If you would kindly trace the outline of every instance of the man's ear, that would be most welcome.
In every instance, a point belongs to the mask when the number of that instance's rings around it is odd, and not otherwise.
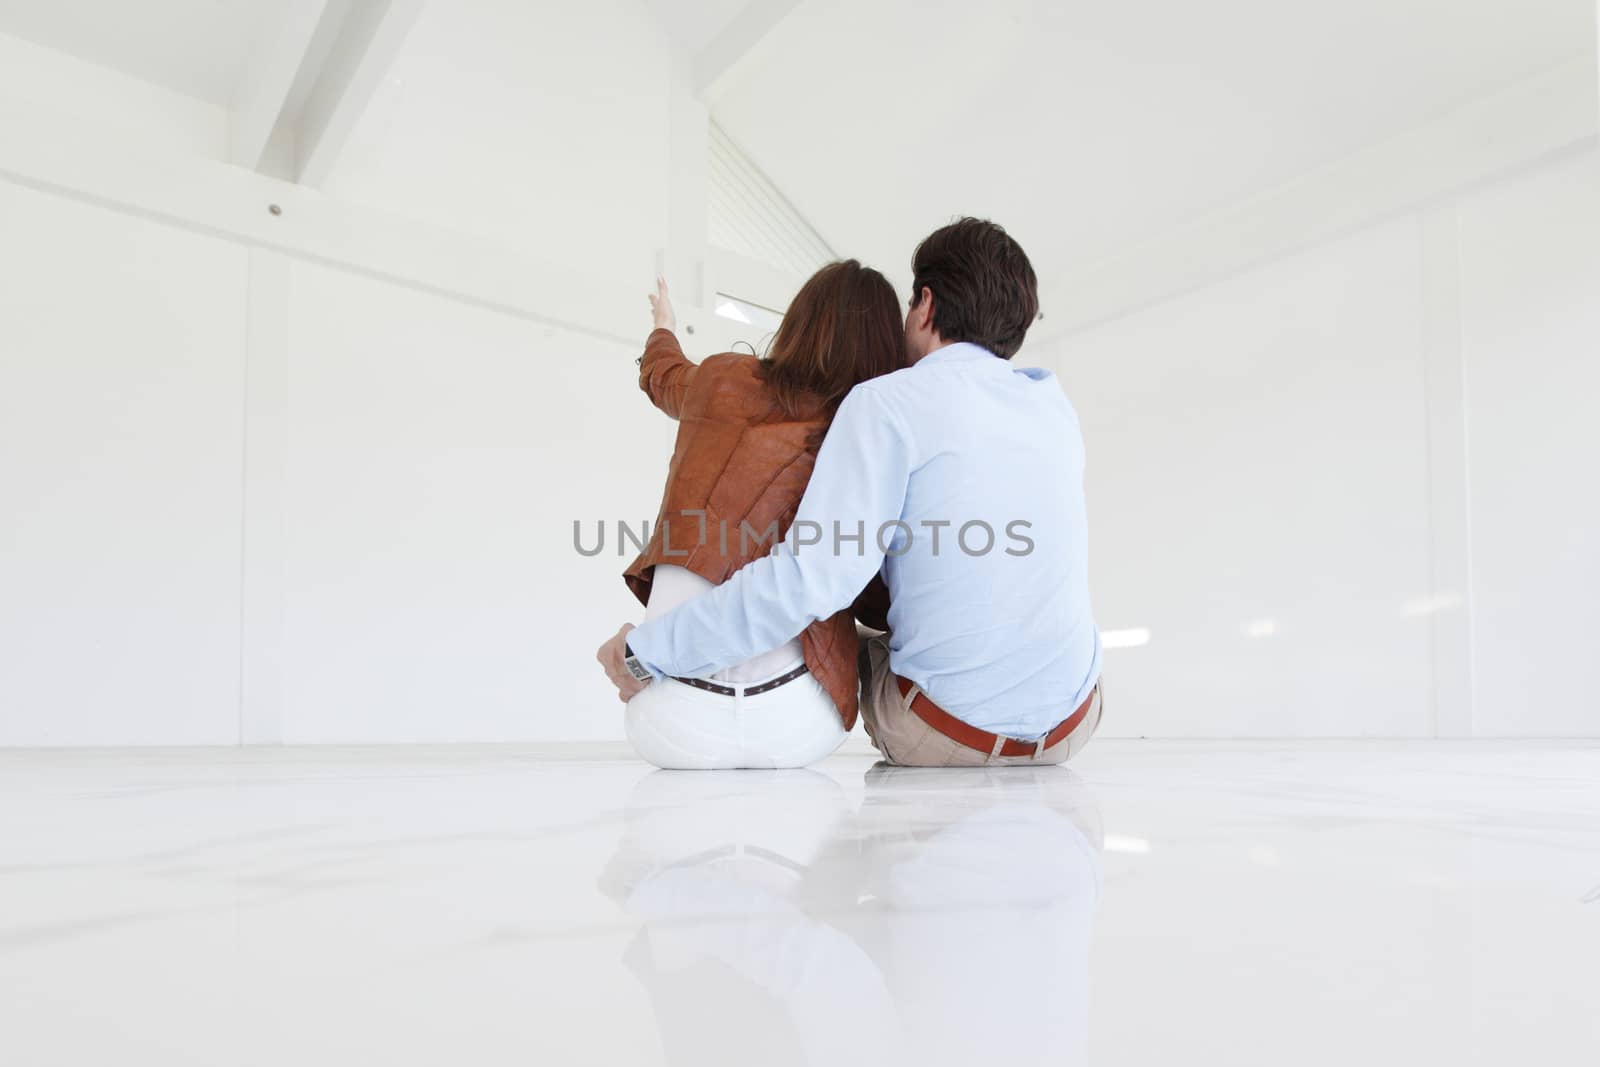
[[[913,310],[916,327],[921,330],[927,330],[932,328],[934,309],[934,297],[929,287],[923,286],[919,294],[919,299]]]

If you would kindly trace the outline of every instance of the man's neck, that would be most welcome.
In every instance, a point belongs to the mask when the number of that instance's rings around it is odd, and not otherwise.
[[[936,337],[932,346],[909,362],[913,365],[935,352],[954,344],[955,342]]]

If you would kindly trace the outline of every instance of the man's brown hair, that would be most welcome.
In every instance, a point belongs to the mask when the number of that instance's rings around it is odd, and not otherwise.
[[[911,308],[919,306],[924,288],[930,289],[934,302],[933,326],[945,342],[971,342],[1009,360],[1020,348],[1028,329],[1038,315],[1037,279],[1023,248],[1000,226],[990,221],[966,217],[935,231],[920,243],[913,256],[914,279]]]
[[[905,366],[905,348],[898,296],[883,275],[852,259],[828,264],[811,277],[795,296],[759,369],[785,414],[797,415],[810,397],[820,401],[831,414],[854,385]]]

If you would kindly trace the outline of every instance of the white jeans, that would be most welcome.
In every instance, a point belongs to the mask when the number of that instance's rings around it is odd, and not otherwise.
[[[626,733],[638,756],[659,767],[673,769],[791,768],[807,765],[829,756],[846,737],[836,706],[812,674],[807,673],[773,690],[750,697],[742,695],[746,685],[734,684],[739,695],[727,696],[702,690],[668,678],[654,682],[628,702],[625,713]]]

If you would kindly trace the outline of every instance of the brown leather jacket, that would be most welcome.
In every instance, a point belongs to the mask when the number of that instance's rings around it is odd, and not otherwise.
[[[718,586],[749,561],[767,553],[787,531],[806,487],[829,416],[820,405],[795,417],[785,416],[758,375],[756,358],[732,352],[711,356],[697,365],[687,360],[671,330],[657,329],[649,337],[641,363],[640,385],[657,407],[680,422],[660,509],[645,550],[624,573],[625,582],[643,604],[647,602],[656,563],[680,565]],[[857,640],[850,611],[842,611],[810,624],[800,636],[806,665],[836,704],[846,729],[852,728],[858,712]]]

